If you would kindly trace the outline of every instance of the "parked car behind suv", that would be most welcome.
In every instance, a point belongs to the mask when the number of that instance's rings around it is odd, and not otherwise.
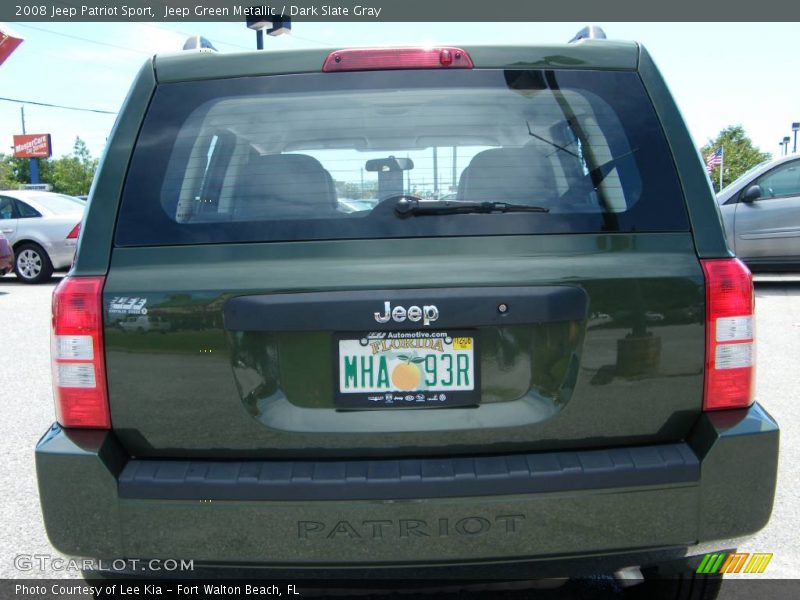
[[[767,270],[800,270],[800,158],[796,154],[764,162],[751,169],[725,188],[717,195],[730,248],[752,269]]]
[[[14,270],[18,278],[24,283],[41,283],[49,280],[54,270],[64,270],[70,267],[75,254],[76,244],[85,205],[76,198],[66,195],[40,191],[0,191],[0,227],[13,246],[15,254]]]
[[[750,272],[728,249],[708,178],[671,95],[647,52],[637,43],[587,40],[558,46],[398,48],[158,56],[143,66],[124,105],[99,172],[81,238],[74,268],[55,292],[53,309],[56,421],[35,449],[41,504],[50,541],[63,553],[100,558],[168,557],[212,565],[407,577],[564,577],[606,572],[622,577],[675,571],[691,578],[697,556],[761,529],[770,516],[776,477],[779,427],[753,397],[753,294]],[[371,205],[357,211],[339,205],[339,190],[352,190]],[[703,578],[679,589],[712,595],[715,582]],[[430,199],[445,183],[458,189],[455,200]],[[134,318],[143,331],[117,326]]]

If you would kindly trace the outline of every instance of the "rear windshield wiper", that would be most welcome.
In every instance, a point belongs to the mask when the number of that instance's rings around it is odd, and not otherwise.
[[[495,213],[524,212],[545,213],[550,212],[548,208],[540,206],[489,201],[479,202],[475,201],[425,200],[408,196],[402,196],[397,200],[394,209],[399,216],[420,215],[463,214],[472,213]]]

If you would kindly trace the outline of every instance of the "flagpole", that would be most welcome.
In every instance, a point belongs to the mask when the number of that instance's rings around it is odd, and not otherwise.
[[[720,192],[721,191],[723,186],[723,180],[724,158],[724,146],[721,146],[720,151],[721,149],[720,162],[719,187]]]

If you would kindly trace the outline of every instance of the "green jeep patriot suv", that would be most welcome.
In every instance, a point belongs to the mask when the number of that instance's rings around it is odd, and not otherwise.
[[[156,56],[142,67],[118,118],[94,184],[74,266],[54,293],[52,327],[56,421],[35,448],[41,504],[49,539],[64,554],[105,559],[192,559],[196,565],[335,572],[447,577],[560,577],[605,573],[693,573],[693,558],[763,528],[771,513],[777,468],[779,427],[753,398],[753,293],[750,273],[728,249],[708,177],[675,103],[648,53],[637,43],[584,39],[561,45],[343,49]]]

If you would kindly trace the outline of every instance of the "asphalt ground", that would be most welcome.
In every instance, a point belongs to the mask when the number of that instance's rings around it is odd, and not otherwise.
[[[48,284],[33,286],[20,284],[12,274],[0,279],[0,458],[0,579],[81,578],[80,571],[62,571],[47,567],[39,569],[38,560],[23,560],[32,556],[59,557],[46,538],[39,507],[33,453],[36,443],[54,419],[50,375],[49,322],[51,293],[58,279]],[[774,553],[767,571],[769,578],[800,579],[800,551],[796,542],[800,525],[800,382],[800,276],[769,275],[756,277],[757,315],[757,399],[781,425],[781,451],[777,492],[772,517],[767,527],[739,547],[740,551]],[[571,596],[585,598],[621,597],[620,589],[610,579],[600,579],[572,584],[558,592],[537,592],[534,596],[552,598]],[[725,597],[750,597],[752,591],[735,585],[729,576],[723,589],[729,592]],[[504,593],[510,598],[530,597],[523,590]]]

